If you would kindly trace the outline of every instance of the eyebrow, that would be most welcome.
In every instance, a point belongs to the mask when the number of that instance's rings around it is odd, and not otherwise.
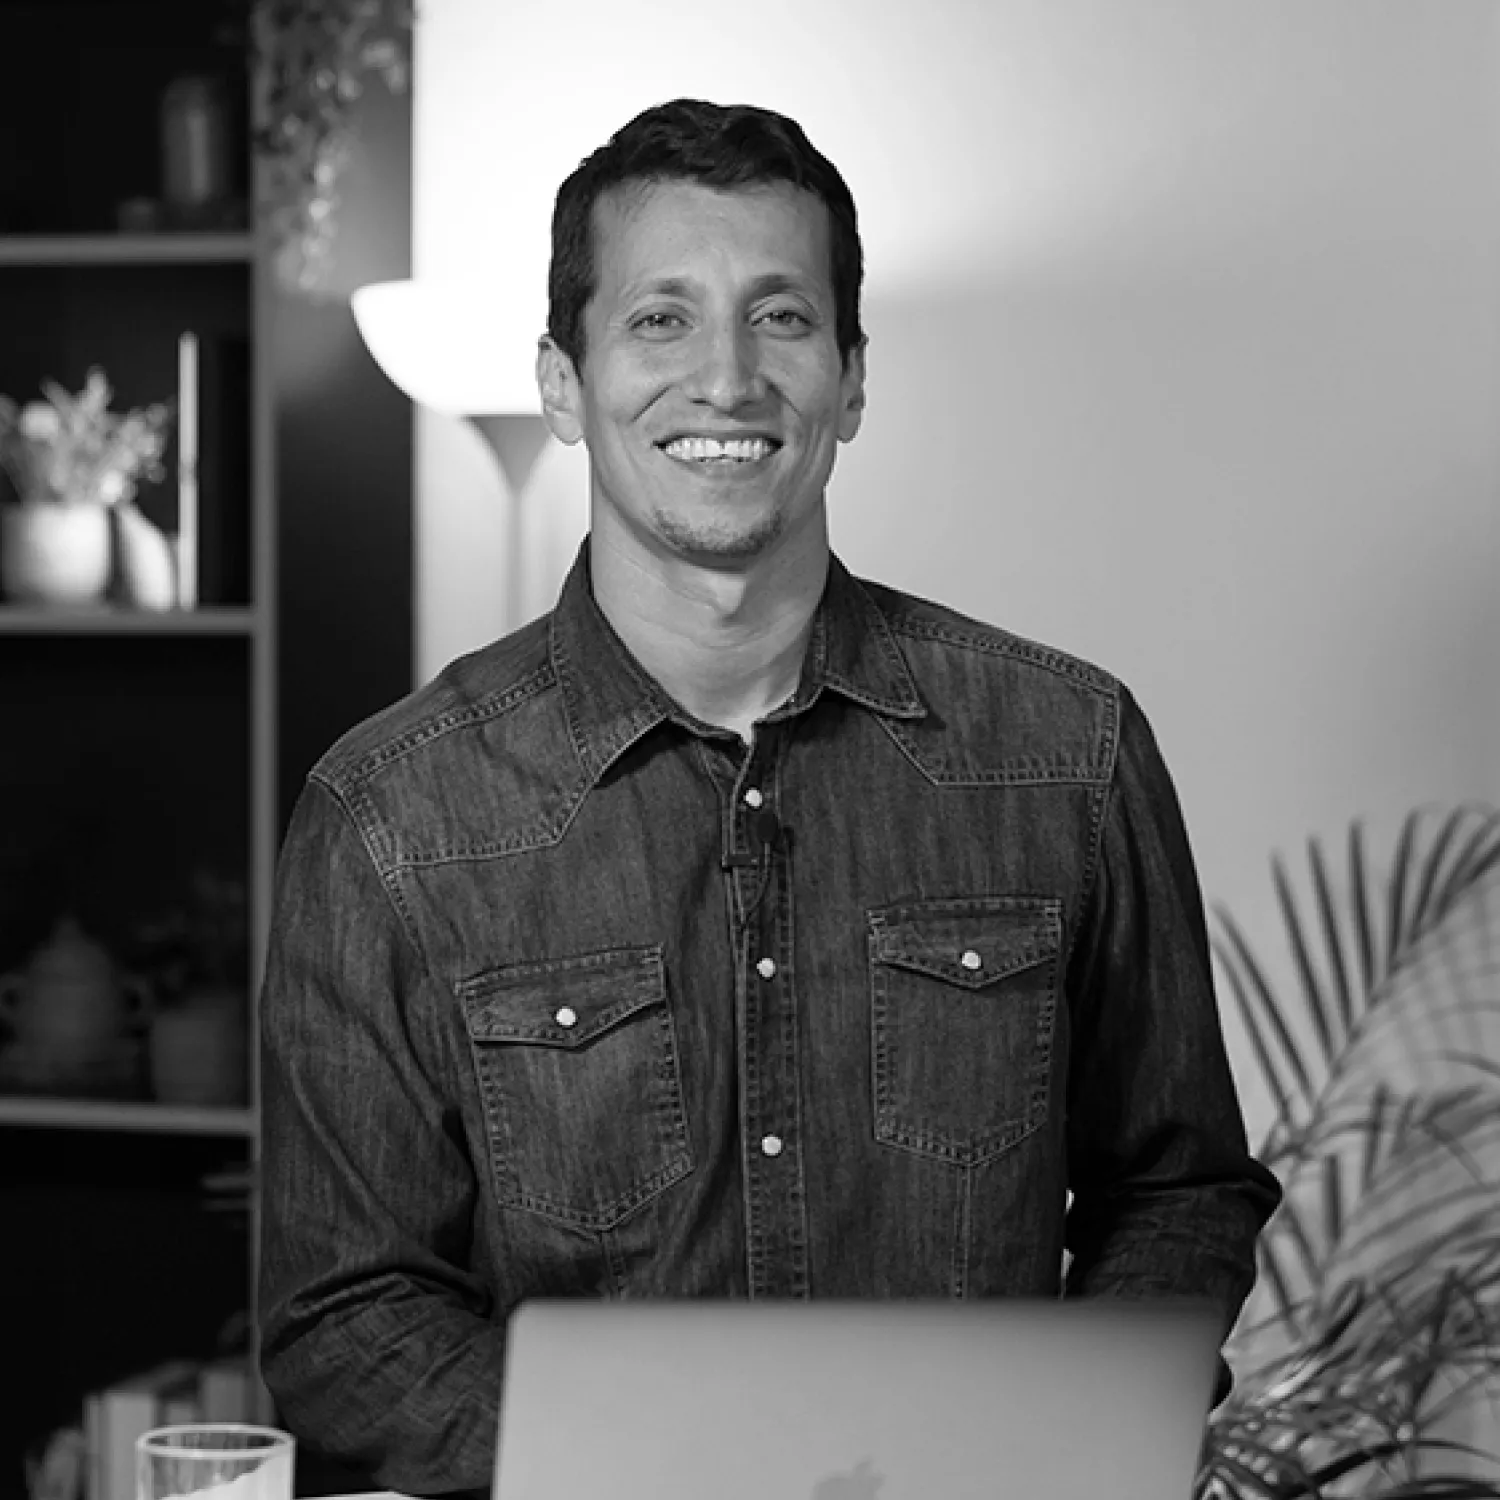
[[[751,296],[761,296],[783,291],[797,291],[808,295],[813,290],[799,277],[785,273],[775,272],[756,277],[748,284]],[[651,294],[691,298],[697,289],[696,284],[685,278],[669,276],[645,281],[632,291],[632,296]]]

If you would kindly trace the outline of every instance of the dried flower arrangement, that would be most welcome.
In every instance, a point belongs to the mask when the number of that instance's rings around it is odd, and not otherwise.
[[[102,369],[89,370],[84,388],[76,397],[49,379],[40,385],[46,399],[22,405],[0,395],[0,465],[19,499],[112,504],[133,499],[140,480],[159,481],[164,475],[162,460],[171,427],[174,405],[170,400],[116,415],[108,410],[113,391]]]

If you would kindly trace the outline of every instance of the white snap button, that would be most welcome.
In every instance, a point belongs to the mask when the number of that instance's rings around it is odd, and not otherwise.
[[[961,955],[960,962],[963,967],[971,971],[980,969],[983,963],[982,956],[976,951],[971,949],[966,951]]]
[[[745,791],[743,801],[753,809],[758,809],[763,805],[765,798],[760,790],[752,787]]]
[[[567,1028],[574,1026],[578,1019],[576,1012],[572,1008],[564,1006],[555,1013],[555,1021],[561,1026]]]
[[[773,1134],[769,1134],[762,1138],[760,1145],[763,1154],[768,1157],[778,1157],[784,1149],[784,1144],[781,1138]]]
[[[760,959],[756,965],[757,972],[764,980],[769,980],[775,976],[777,969],[775,962],[770,957]]]

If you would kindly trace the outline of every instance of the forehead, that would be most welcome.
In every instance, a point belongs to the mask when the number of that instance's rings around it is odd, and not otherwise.
[[[720,189],[696,182],[668,180],[628,183],[602,194],[594,207],[595,282],[598,293],[614,297],[656,280],[700,281],[707,277],[780,275],[808,282],[812,290],[831,290],[830,229],[827,207],[809,191],[781,182]]]

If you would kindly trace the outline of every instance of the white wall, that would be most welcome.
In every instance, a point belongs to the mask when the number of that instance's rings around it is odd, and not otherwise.
[[[547,225],[555,186],[577,161],[640,108],[678,94],[762,103],[794,113],[846,174],[861,206],[869,271],[870,413],[861,437],[843,456],[831,491],[836,545],[853,567],[1098,660],[1132,684],[1153,719],[1179,782],[1209,899],[1226,901],[1263,945],[1277,940],[1266,861],[1364,815],[1386,837],[1409,805],[1500,798],[1500,451],[1500,9],[1489,0],[886,0],[763,0],[751,9],[709,10],[677,0],[574,0],[565,13],[482,0],[424,0],[416,67],[415,264],[420,275],[484,276],[543,321]],[[419,426],[419,675],[549,604],[585,526],[583,453],[551,448],[525,494],[527,596],[503,600],[505,497],[487,456],[467,429],[424,413]],[[1256,1132],[1265,1112],[1232,1020],[1229,1032]],[[494,353],[530,363],[527,346]]]

